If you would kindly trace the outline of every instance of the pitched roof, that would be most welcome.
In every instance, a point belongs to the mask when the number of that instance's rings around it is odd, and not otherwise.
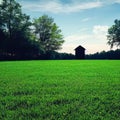
[[[75,48],[75,50],[80,49],[84,49],[85,51],[85,48],[80,45],[79,46]]]

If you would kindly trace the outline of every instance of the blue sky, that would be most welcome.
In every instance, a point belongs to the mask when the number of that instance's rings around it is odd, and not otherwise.
[[[54,21],[59,27],[62,31],[63,36],[65,41],[60,52],[74,53],[74,48],[78,46],[79,45],[81,45],[86,48],[86,52],[87,54],[92,53],[99,52],[103,50],[108,50],[111,48],[106,44],[107,42],[107,36],[106,38],[108,28],[112,25],[114,24],[114,20],[116,19],[120,19],[120,0],[15,0],[18,2],[22,5],[22,8],[23,12],[31,16],[31,19],[40,17],[44,14],[46,14],[51,17],[54,18]]]

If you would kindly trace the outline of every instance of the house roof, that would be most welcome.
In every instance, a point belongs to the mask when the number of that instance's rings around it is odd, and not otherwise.
[[[80,49],[85,50],[85,48],[80,45],[73,50],[77,50]]]

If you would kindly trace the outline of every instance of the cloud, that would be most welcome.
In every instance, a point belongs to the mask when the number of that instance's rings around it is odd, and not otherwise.
[[[70,1],[66,3],[67,2],[62,2],[62,0],[39,0],[35,2],[28,0],[30,1],[18,0],[22,5],[25,10],[28,10],[34,12],[42,12],[57,13],[72,13],[79,12],[85,10],[96,8],[102,7],[108,5],[116,3],[118,3],[119,5],[120,1],[120,0],[87,0],[87,2],[85,1],[81,2],[83,1],[77,0],[70,0]],[[84,20],[82,21],[88,21],[86,20],[88,19]],[[0,0],[1,1],[3,0]]]
[[[120,3],[120,0],[115,0],[116,3]]]
[[[70,35],[65,37],[64,40],[65,38],[65,44],[64,42],[63,49],[60,51],[63,52],[74,53],[74,48],[78,46],[78,45],[82,45],[87,49],[87,53],[92,53],[99,52],[103,50],[109,50],[109,46],[105,43],[107,43],[107,36],[106,38],[108,28],[109,28],[108,26],[100,25],[95,25],[94,27],[93,25],[92,32],[92,33],[85,34],[81,34],[79,33]]]
[[[102,3],[98,1],[94,2],[81,2],[83,3],[79,2],[74,2],[74,1],[67,3],[63,3],[59,0],[52,0],[54,1],[49,0],[45,1],[46,0],[40,0],[39,2],[35,2],[33,3],[29,1],[30,2],[26,1],[22,1],[21,3],[23,6],[23,8],[31,11],[44,12],[59,13],[69,13],[78,12],[84,10],[95,8],[103,6],[102,5]]]
[[[27,0],[25,5],[24,3],[26,2],[21,3],[23,4],[23,8],[31,11],[40,12],[49,12],[58,13],[56,12],[61,11],[62,7],[62,5],[58,2],[53,1],[49,1],[45,2],[45,1],[36,2],[32,3],[33,2],[27,2]]]
[[[93,33],[96,34],[101,34],[106,35],[107,32],[109,27],[107,26],[106,26],[97,25],[93,27]]]
[[[93,26],[92,33],[93,34],[90,33],[86,34],[82,34],[75,32],[78,34],[73,34],[66,37],[65,38],[66,41],[71,41],[69,42],[73,41],[74,42],[73,40],[80,41],[78,40],[82,41],[92,39],[94,38],[95,40],[97,37],[97,40],[101,40],[101,38],[107,39],[106,38],[107,32],[109,27],[108,26],[97,25]]]

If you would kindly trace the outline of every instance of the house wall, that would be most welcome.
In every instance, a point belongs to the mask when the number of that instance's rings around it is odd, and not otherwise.
[[[76,50],[75,53],[76,59],[85,59],[85,50]]]

